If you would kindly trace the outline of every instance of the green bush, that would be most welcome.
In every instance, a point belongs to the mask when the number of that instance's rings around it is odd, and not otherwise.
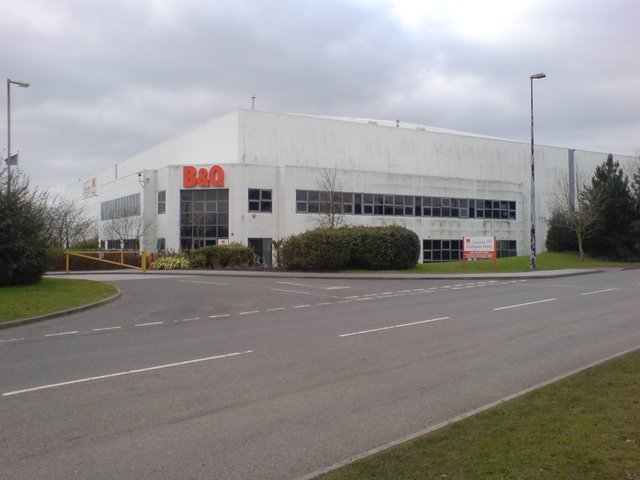
[[[96,237],[95,239],[86,240],[78,242],[71,247],[72,250],[80,250],[95,251],[99,250],[99,241]]]
[[[404,269],[414,267],[419,258],[420,242],[416,234],[406,228],[394,225],[385,227],[345,227],[337,229],[315,229],[288,238],[282,247],[282,262],[285,268],[296,270],[334,270],[348,268],[379,270],[384,269]]]
[[[574,252],[578,252],[578,244],[576,234],[567,228],[560,227],[555,225],[551,225],[548,230],[545,244],[548,251],[555,252],[564,252],[569,251]]]
[[[45,227],[46,195],[30,188],[29,183],[18,171],[14,173],[11,183],[11,194],[7,194],[7,174],[4,170],[0,175],[0,232],[0,286],[37,283],[46,269],[46,249],[47,241],[45,233]]]
[[[193,252],[192,256],[198,256],[203,255],[206,259],[205,266],[211,268],[243,267],[247,267],[253,264],[254,254],[252,248],[235,243],[228,245],[216,245],[203,247]]]
[[[191,269],[191,263],[188,257],[181,254],[177,254],[177,255],[161,257],[158,258],[153,262],[152,267],[153,270],[166,270],[187,269]]]
[[[349,227],[335,229],[319,228],[289,237],[283,244],[281,254],[283,266],[288,269],[297,270],[334,270],[346,267],[349,263],[353,243],[356,238]]]

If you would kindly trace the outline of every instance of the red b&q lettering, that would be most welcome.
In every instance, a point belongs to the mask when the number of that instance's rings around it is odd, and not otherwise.
[[[201,168],[197,169],[192,166],[183,166],[183,186],[187,188],[197,187],[195,186],[203,187],[207,187],[211,186],[216,187],[224,187],[224,169],[218,165],[214,165],[208,170],[205,168]]]
[[[195,168],[191,166],[184,166],[183,169],[183,186],[188,188],[196,186],[197,182],[197,172]]]

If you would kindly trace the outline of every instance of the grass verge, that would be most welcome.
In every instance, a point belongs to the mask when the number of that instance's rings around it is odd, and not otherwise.
[[[461,262],[453,262],[420,264],[415,267],[403,272],[414,273],[489,273],[496,272],[505,273],[529,271],[529,256],[498,258],[498,269],[494,270],[492,260],[487,260],[468,262],[466,267]],[[537,269],[542,270],[549,270],[583,268],[610,267],[640,267],[640,263],[624,262],[612,262],[587,258],[582,262],[577,254],[569,253],[546,252],[537,255]]]
[[[0,288],[0,323],[47,314],[92,303],[110,297],[117,292],[116,287],[105,283],[83,280],[43,278],[39,283],[25,286],[13,286]]]
[[[526,479],[581,480],[640,479],[640,350],[543,388],[442,430],[352,464],[319,478],[323,480],[361,480],[365,479],[424,480],[485,480]]]

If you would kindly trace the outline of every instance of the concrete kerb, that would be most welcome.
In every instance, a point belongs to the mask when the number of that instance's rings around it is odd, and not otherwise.
[[[599,273],[612,269],[610,268],[586,268],[584,269],[572,269],[501,273],[467,273],[445,274],[412,274],[392,272],[359,273],[313,272],[292,272],[244,270],[150,270],[145,273],[128,270],[114,270],[71,272],[69,274],[76,275],[98,275],[102,274],[147,275],[216,276],[239,277],[274,278],[319,279],[395,280],[462,280],[495,279],[503,280],[508,279],[533,279],[556,278]],[[48,272],[47,276],[58,276],[63,277],[68,274],[61,272]]]
[[[101,306],[115,300],[121,296],[121,291],[118,287],[114,285],[117,291],[114,295],[105,299],[85,305],[71,308],[47,314],[8,322],[0,323],[0,330],[12,327],[34,323],[54,318],[65,316],[84,311]]]

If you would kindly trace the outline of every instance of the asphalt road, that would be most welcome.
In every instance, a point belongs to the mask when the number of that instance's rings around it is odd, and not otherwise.
[[[103,307],[62,318],[0,331],[0,477],[10,479],[295,479],[378,446],[383,445],[592,362],[640,345],[640,272],[630,269],[569,278],[491,281],[272,279],[225,277],[109,277],[123,290],[122,298]]]

